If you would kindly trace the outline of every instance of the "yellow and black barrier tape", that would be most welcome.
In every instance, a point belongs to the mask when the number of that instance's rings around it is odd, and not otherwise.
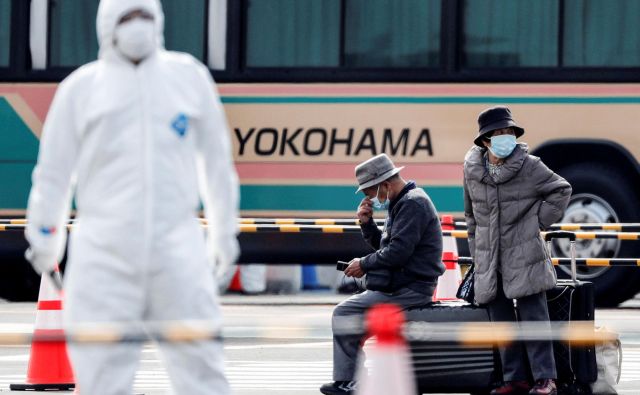
[[[248,224],[240,224],[239,226],[240,232],[244,233],[267,232],[298,233],[304,232],[315,233],[337,233],[360,232],[360,227],[355,225],[284,225],[258,224],[254,225]]]
[[[257,225],[336,225],[345,226],[351,225],[355,226],[359,225],[359,221],[356,219],[306,218],[238,218],[238,224]],[[604,231],[627,232],[640,232],[640,223],[558,223],[550,226],[548,230],[583,231]],[[28,221],[24,218],[15,218],[13,219],[0,219],[0,224],[7,225],[25,225]],[[467,225],[464,221],[455,221],[454,225],[457,230],[466,229]],[[375,223],[380,226],[384,224],[384,219],[376,218]],[[209,223],[203,217],[198,219],[203,223]]]
[[[402,332],[406,339],[413,342],[454,342],[465,345],[484,345],[507,344],[515,341],[530,340],[534,341],[551,340],[570,342],[575,345],[593,344],[605,340],[613,339],[614,334],[595,330],[593,321],[565,321],[516,323],[502,322],[498,323],[486,322],[441,322],[409,321],[404,324]],[[233,331],[211,326],[206,322],[171,322],[151,328],[136,325],[132,327],[107,323],[85,325],[52,332],[16,333],[0,333],[0,345],[26,345],[36,342],[59,342],[92,344],[144,343],[150,341],[166,343],[175,343],[209,341],[221,341],[225,338],[233,338]],[[276,333],[269,326],[256,328],[256,336],[263,338],[280,337],[288,333],[299,336],[318,329],[314,327],[301,326],[297,324],[289,327],[279,326]],[[364,332],[362,322],[354,320],[350,317],[340,317],[346,320],[337,320],[334,326],[334,334],[360,334]]]
[[[603,267],[614,266],[631,267],[640,266],[640,259],[634,258],[576,258],[576,266]],[[553,265],[559,266],[571,265],[571,259],[563,257],[553,257],[552,260]],[[464,265],[470,265],[474,260],[470,257],[458,257],[458,263]]]
[[[355,226],[359,225],[359,220],[355,219],[312,219],[290,218],[275,219],[263,218],[239,218],[239,224],[260,225],[285,225],[283,224],[292,225],[341,225],[339,226],[350,225]],[[376,219],[376,223],[381,226],[384,222],[384,220]],[[202,222],[207,223],[206,219],[201,219]]]
[[[239,228],[240,232],[248,233],[265,232],[300,233],[304,232],[315,233],[342,233],[361,232],[360,225],[334,225],[326,224],[322,225],[286,224],[250,224],[240,223]],[[629,240],[640,240],[640,232],[574,232],[577,239],[606,239]],[[465,230],[443,230],[442,235],[457,238],[467,238],[469,233]],[[24,230],[27,224],[4,224],[0,226],[0,231],[17,231]],[[67,227],[72,229],[74,225],[68,223]],[[543,237],[548,232],[540,232]],[[203,226],[209,226],[204,223]]]
[[[576,239],[607,239],[630,240],[640,240],[640,232],[574,232],[576,236]],[[456,238],[468,238],[468,232],[463,230],[455,230],[451,231],[443,230],[442,232],[443,236],[450,236]],[[541,232],[542,238],[549,232]]]

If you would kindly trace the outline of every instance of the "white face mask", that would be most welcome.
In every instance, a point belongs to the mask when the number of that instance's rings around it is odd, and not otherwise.
[[[139,18],[135,18],[117,26],[114,32],[115,44],[116,49],[123,55],[129,59],[136,62],[142,60],[151,54],[156,49],[156,36],[154,22],[150,20]]]
[[[379,184],[375,197],[371,198],[372,203],[374,208],[379,210],[386,209],[389,207],[389,191],[388,189],[387,196],[385,200],[386,201],[381,202],[378,197],[380,186]]]

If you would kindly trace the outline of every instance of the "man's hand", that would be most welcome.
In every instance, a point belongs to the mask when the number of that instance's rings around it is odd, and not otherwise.
[[[365,197],[361,202],[358,208],[357,214],[357,218],[358,218],[361,224],[364,224],[371,220],[373,213],[372,203],[370,197]]]
[[[346,268],[344,272],[345,276],[350,277],[354,277],[359,278],[363,277],[365,273],[362,268],[360,262],[360,258],[354,258],[349,262],[349,266]]]
[[[36,253],[30,248],[28,248],[25,253],[25,257],[31,264],[36,272],[41,275],[44,273],[47,274],[55,270],[57,264],[55,255],[49,254]]]
[[[224,278],[227,271],[236,263],[240,253],[239,243],[235,235],[229,235],[231,236],[222,237],[216,242],[215,261],[215,275],[217,280],[219,281]]]

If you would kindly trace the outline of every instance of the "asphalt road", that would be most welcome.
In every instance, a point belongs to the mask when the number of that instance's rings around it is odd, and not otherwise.
[[[258,297],[230,296],[224,298],[226,371],[234,394],[243,395],[274,394],[293,395],[304,395],[319,394],[318,385],[331,380],[332,356],[330,319],[333,306],[344,297],[338,295],[306,293],[298,296],[262,296]],[[640,394],[640,298],[626,303],[621,309],[598,310],[596,314],[596,325],[605,325],[614,329],[620,329],[624,356],[622,377],[618,388],[619,394],[632,395]],[[136,393],[153,394],[169,394],[169,381],[154,345],[147,345],[144,349],[140,366],[135,383]],[[0,351],[0,393],[21,393],[9,390],[9,383],[24,383],[29,357],[29,346],[1,346]],[[34,303],[0,303],[0,332],[20,332],[27,333],[33,330],[36,308]]]

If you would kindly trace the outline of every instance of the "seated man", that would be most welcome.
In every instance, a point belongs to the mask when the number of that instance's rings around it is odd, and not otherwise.
[[[442,235],[440,222],[434,206],[427,194],[412,181],[407,182],[400,177],[399,173],[402,168],[396,168],[387,155],[380,154],[358,165],[355,172],[359,187],[357,192],[362,191],[366,197],[360,203],[357,213],[364,238],[376,251],[364,257],[352,259],[345,271],[345,276],[359,278],[367,274],[367,290],[342,302],[334,309],[332,323],[334,335],[333,345],[333,383],[324,384],[319,390],[326,395],[353,393],[357,384],[354,380],[357,368],[358,354],[365,339],[362,335],[345,335],[340,332],[345,320],[351,321],[353,316],[362,317],[369,307],[382,303],[393,303],[404,308],[430,303],[438,278],[446,270],[442,262]],[[383,231],[379,230],[372,218],[373,209],[383,209],[389,207]],[[374,275],[377,279],[389,279],[388,283],[381,286],[380,281],[373,282]]]

